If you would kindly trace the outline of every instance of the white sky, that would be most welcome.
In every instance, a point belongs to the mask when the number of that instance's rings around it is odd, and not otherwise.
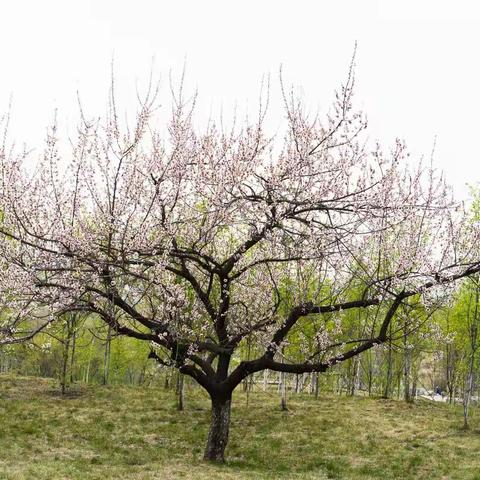
[[[369,118],[370,136],[388,146],[397,137],[404,138],[413,154],[429,156],[436,136],[435,164],[443,170],[460,199],[468,196],[465,184],[480,181],[480,152],[477,144],[480,134],[480,8],[474,0],[315,0],[217,0],[129,0],[13,0],[0,2],[0,110],[6,110],[11,94],[13,98],[12,133],[17,141],[39,146],[55,107],[59,109],[59,120],[73,130],[76,111],[76,93],[78,89],[89,114],[104,114],[110,74],[110,63],[113,55],[121,102],[126,106],[134,104],[136,83],[147,79],[154,57],[156,69],[163,79],[164,91],[168,90],[168,71],[180,72],[186,58],[189,87],[199,87],[201,112],[207,115],[222,105],[227,110],[236,103],[256,108],[262,74],[272,73],[272,114],[280,116],[277,74],[282,63],[285,82],[294,84],[315,108],[328,108],[333,97],[333,91],[345,77],[355,41],[358,41],[356,99]]]

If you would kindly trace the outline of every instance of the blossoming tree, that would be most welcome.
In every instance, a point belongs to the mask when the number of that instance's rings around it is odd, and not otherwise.
[[[223,461],[228,438],[232,392],[247,376],[266,369],[290,373],[322,372],[388,340],[397,311],[411,299],[424,297],[425,304],[437,300],[446,285],[480,270],[480,264],[473,254],[474,226],[465,222],[442,179],[430,168],[410,165],[404,146],[399,140],[388,154],[365,140],[366,118],[352,108],[353,78],[350,74],[325,118],[309,116],[298,99],[283,90],[287,127],[283,137],[269,137],[264,130],[266,107],[261,103],[257,120],[228,130],[212,121],[202,130],[193,127],[194,99],[184,99],[181,91],[173,97],[173,109],[165,136],[157,126],[155,95],[149,95],[140,105],[135,125],[128,127],[119,120],[113,98],[105,121],[82,121],[68,157],[59,153],[56,127],[50,129],[43,154],[33,169],[28,155],[3,147],[1,155],[0,290],[6,314],[0,329],[2,342],[23,341],[47,327],[65,312],[81,311],[96,315],[118,333],[151,343],[151,356],[193,378],[211,395],[211,423],[204,458]],[[351,310],[371,311],[369,327],[361,339],[342,336],[342,315]],[[256,359],[240,359],[237,352],[247,337],[263,350]],[[294,361],[281,354],[293,334],[300,342]]]

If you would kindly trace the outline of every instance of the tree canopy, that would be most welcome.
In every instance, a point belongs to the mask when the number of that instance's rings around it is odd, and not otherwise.
[[[426,308],[437,303],[452,282],[480,271],[480,258],[477,251],[478,229],[453,198],[442,176],[430,165],[409,163],[406,147],[399,139],[390,151],[368,141],[366,118],[353,107],[354,78],[352,68],[327,115],[309,115],[305,104],[282,86],[287,128],[283,135],[269,135],[264,126],[268,108],[267,93],[263,96],[256,119],[228,128],[212,119],[203,130],[194,126],[195,96],[186,99],[182,85],[173,95],[173,108],[164,130],[158,123],[155,88],[141,101],[134,125],[120,121],[112,89],[108,113],[102,120],[89,120],[83,115],[68,156],[59,154],[56,124],[50,129],[42,156],[32,169],[29,154],[12,149],[4,142],[1,152],[0,290],[3,308],[2,343],[19,341],[45,329],[68,311],[92,313],[120,334],[151,342],[151,356],[192,377],[209,392],[213,402],[212,423],[206,457],[221,460],[227,439],[231,392],[246,376],[264,369],[297,373],[322,371],[388,340],[390,323],[401,306],[421,297]],[[372,311],[368,330],[345,341],[341,313],[347,310]],[[291,361],[279,360],[279,352],[299,326],[304,324],[301,346]],[[253,338],[263,351],[255,358],[238,362],[234,354],[245,338]]]

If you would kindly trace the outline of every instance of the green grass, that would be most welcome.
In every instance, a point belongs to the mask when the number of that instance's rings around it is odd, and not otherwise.
[[[461,412],[458,407],[421,401],[414,405],[392,400],[324,396],[316,400],[306,395],[289,397],[289,414],[279,411],[277,394],[258,392],[251,394],[248,407],[243,392],[234,396],[230,442],[227,450],[228,462],[224,465],[211,465],[201,460],[209,419],[209,403],[200,391],[191,389],[187,391],[185,412],[175,411],[173,393],[154,387],[147,388],[118,386],[106,387],[76,386],[71,394],[62,399],[55,382],[46,379],[24,378],[0,375],[0,479],[80,479],[185,479],[189,480],[244,479],[401,479],[480,479],[480,435],[477,418],[472,418],[472,429],[467,432],[461,430]]]

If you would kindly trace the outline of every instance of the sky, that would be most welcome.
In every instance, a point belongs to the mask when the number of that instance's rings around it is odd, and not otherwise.
[[[186,88],[199,91],[199,121],[222,112],[232,112],[235,104],[240,111],[256,111],[262,76],[271,76],[271,100],[270,123],[275,130],[283,117],[277,72],[282,65],[284,83],[292,85],[314,110],[327,111],[333,99],[334,91],[346,77],[349,63],[356,42],[356,105],[366,113],[369,121],[369,137],[389,147],[397,137],[405,140],[413,157],[430,159],[434,145],[434,165],[444,172],[458,199],[468,198],[468,186],[480,182],[480,121],[480,8],[474,0],[310,0],[168,0],[16,0],[0,2],[0,111],[6,111],[12,102],[10,135],[16,142],[40,149],[55,108],[59,122],[66,135],[73,133],[78,112],[77,91],[88,116],[102,115],[105,111],[112,61],[119,102],[128,111],[135,110],[136,90],[142,91],[152,69],[167,94],[169,71],[177,79],[186,64]]]

